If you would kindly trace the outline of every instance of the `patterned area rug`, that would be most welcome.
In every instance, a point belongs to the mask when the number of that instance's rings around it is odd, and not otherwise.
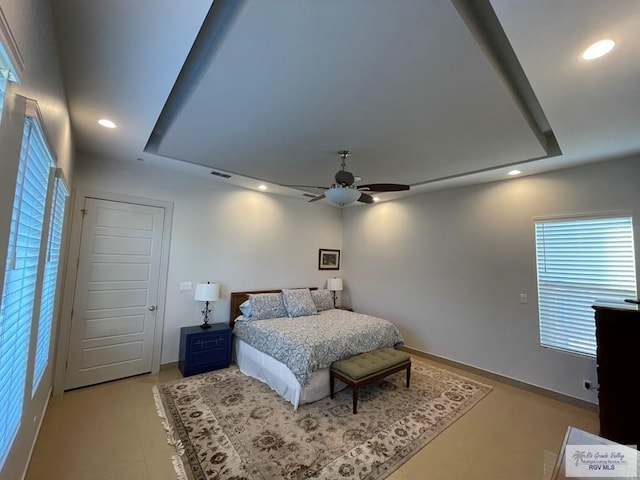
[[[413,357],[410,389],[405,388],[405,371],[391,375],[377,384],[360,389],[357,415],[352,414],[351,389],[338,392],[334,400],[327,398],[299,407],[297,412],[266,385],[241,373],[234,364],[229,368],[174,381],[154,388],[159,413],[164,419],[170,442],[176,446],[178,455],[173,460],[180,478],[199,480],[226,479],[292,479],[309,478],[336,479],[340,478],[381,479],[387,476],[471,408],[491,391],[491,387],[432,366]]]

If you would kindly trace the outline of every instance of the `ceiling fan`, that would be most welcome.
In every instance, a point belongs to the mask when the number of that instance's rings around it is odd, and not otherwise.
[[[410,185],[387,183],[379,183],[354,186],[354,184],[357,178],[350,172],[346,170],[346,159],[352,154],[347,149],[336,152],[341,159],[341,169],[335,175],[335,183],[328,187],[303,185],[285,185],[290,187],[325,189],[324,193],[309,200],[309,202],[314,202],[326,198],[333,203],[342,206],[350,204],[356,201],[368,204],[374,203],[374,199],[369,193],[375,193],[405,191],[410,189]]]

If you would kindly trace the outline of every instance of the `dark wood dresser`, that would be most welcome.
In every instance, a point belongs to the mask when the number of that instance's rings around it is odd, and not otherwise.
[[[633,393],[637,387],[634,383],[638,380],[638,368],[640,357],[640,311],[637,305],[625,303],[617,304],[594,304],[596,329],[597,353],[597,366],[599,389],[598,394],[599,400],[600,436],[618,443],[629,445],[640,445],[640,406],[637,395]]]

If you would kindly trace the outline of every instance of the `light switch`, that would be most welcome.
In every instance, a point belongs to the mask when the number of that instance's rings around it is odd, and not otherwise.
[[[527,304],[528,302],[528,298],[527,294],[523,294],[525,293],[521,294],[520,295],[520,303],[523,304]]]
[[[180,291],[187,291],[192,290],[192,282],[180,282],[180,283],[179,287]]]

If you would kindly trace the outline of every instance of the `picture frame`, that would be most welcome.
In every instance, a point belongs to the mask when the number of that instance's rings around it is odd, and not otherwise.
[[[330,249],[319,249],[318,264],[318,270],[339,270],[340,266],[340,250]]]

